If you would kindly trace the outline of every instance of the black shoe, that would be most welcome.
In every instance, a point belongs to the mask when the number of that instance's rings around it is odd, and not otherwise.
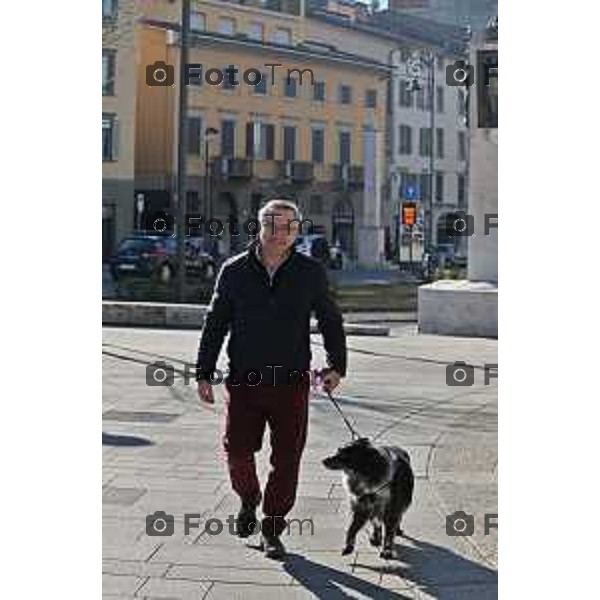
[[[264,552],[267,558],[276,559],[283,559],[286,553],[285,547],[278,536],[274,536],[262,534],[261,539],[261,548]]]
[[[241,538],[246,538],[255,533],[255,529],[257,524],[256,509],[257,504],[243,501],[237,516],[236,527],[236,535]]]

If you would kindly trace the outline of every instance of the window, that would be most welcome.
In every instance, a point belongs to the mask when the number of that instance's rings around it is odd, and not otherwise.
[[[204,80],[204,72],[202,67],[198,68],[189,68],[189,85],[199,87],[203,86]]]
[[[102,161],[112,161],[117,160],[118,154],[118,123],[116,115],[103,113],[102,118]]]
[[[408,107],[412,108],[413,104],[413,95],[410,90],[410,82],[404,78],[399,81],[399,105],[402,107]]]
[[[261,79],[257,84],[253,86],[252,90],[254,94],[263,95],[267,95],[267,81],[268,77],[265,73],[261,73]]]
[[[426,109],[425,108],[425,91],[423,87],[421,87],[417,89],[416,96],[416,105],[417,109],[422,110]]]
[[[424,102],[424,109],[429,112],[432,108],[432,99],[431,92],[432,90],[430,84],[424,91],[425,95]]]
[[[205,14],[196,10],[191,10],[190,15],[190,30],[193,32],[198,32],[205,31],[206,27],[206,18]]]
[[[283,45],[291,45],[291,40],[292,38],[290,29],[284,29],[278,28],[280,29],[276,29],[272,36],[272,42],[276,44]]]
[[[248,37],[253,40],[259,41],[263,41],[264,37],[264,25],[260,22],[251,22],[248,32]]]
[[[462,132],[458,132],[458,156],[460,161],[466,161],[466,136],[465,132],[460,131]]]
[[[424,172],[419,175],[420,182],[420,186],[421,198],[424,200],[429,200],[430,196],[430,176],[429,172]]]
[[[457,200],[459,206],[466,206],[466,180],[464,174],[457,174]]]
[[[107,19],[111,20],[116,19],[118,11],[118,0],[102,0],[102,13],[103,19]]]
[[[444,87],[442,86],[437,86],[436,89],[436,109],[438,113],[444,113]]]
[[[287,75],[284,79],[284,95],[287,97],[296,97],[297,93],[297,81],[295,78],[287,77]]]
[[[312,161],[315,163],[324,163],[325,139],[325,133],[324,129],[320,128],[312,128]]]
[[[352,101],[352,88],[347,85],[340,85],[338,89],[338,99],[339,103],[344,104],[350,104]]]
[[[102,96],[113,96],[115,93],[115,75],[116,55],[116,51],[112,50],[103,49],[102,54]]]
[[[437,171],[435,177],[436,181],[435,186],[435,198],[436,202],[441,203],[443,202],[444,192],[444,173]]]
[[[431,134],[431,130],[427,128],[421,128],[419,138],[419,152],[420,156],[425,157],[430,156],[431,152],[432,145]]]
[[[309,206],[309,210],[311,214],[323,214],[323,199],[321,195],[311,195],[310,200]]]
[[[376,108],[377,102],[377,91],[375,90],[366,90],[365,97],[365,103],[367,108]]]
[[[412,127],[405,125],[399,125],[399,153],[404,155],[408,155],[412,154]]]
[[[436,153],[438,158],[444,158],[444,130],[441,128],[436,128]]]
[[[233,158],[235,155],[235,129],[236,123],[232,120],[226,119],[221,121],[221,155],[226,158]]]
[[[314,100],[324,102],[326,99],[326,89],[324,81],[315,81],[313,88],[313,96]]]
[[[202,138],[202,117],[188,117],[188,136],[187,153],[197,156],[201,156]]]
[[[274,125],[257,122],[253,123],[248,123],[246,129],[246,154],[248,158],[254,158],[260,160],[274,160]]]
[[[483,82],[478,82],[476,88],[478,116],[478,128],[498,128],[498,55],[497,50],[481,50],[477,52],[477,73],[482,73]]]
[[[296,154],[296,127],[292,126],[283,126],[283,160],[287,162],[288,161],[294,161]]]
[[[219,20],[219,33],[226,35],[235,35],[235,20],[231,18],[227,17],[221,17]]]
[[[351,133],[348,131],[341,131],[339,134],[339,160],[340,164],[351,164]]]

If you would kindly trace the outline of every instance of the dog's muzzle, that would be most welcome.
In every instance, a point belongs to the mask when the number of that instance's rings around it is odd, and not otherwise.
[[[328,469],[338,469],[342,468],[342,466],[336,456],[332,456],[332,457],[325,458],[322,462],[323,466]]]

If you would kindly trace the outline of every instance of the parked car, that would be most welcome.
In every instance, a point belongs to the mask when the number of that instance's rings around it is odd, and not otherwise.
[[[115,255],[111,260],[111,270],[115,280],[128,276],[137,276],[153,278],[164,284],[169,284],[177,272],[177,243],[175,238],[162,236],[132,236],[122,240]],[[202,238],[189,237],[185,241],[186,274],[211,279],[215,276],[216,270],[215,260],[204,250]]]
[[[298,251],[308,256],[312,256],[321,262],[327,267],[335,269],[341,269],[343,265],[343,256],[341,248],[339,245],[330,246],[325,236],[320,234],[299,235],[296,241],[296,246]]]

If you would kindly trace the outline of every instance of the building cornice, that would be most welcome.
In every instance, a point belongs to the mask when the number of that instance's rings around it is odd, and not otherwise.
[[[376,71],[383,76],[388,76],[392,68],[388,65],[353,54],[337,51],[318,52],[314,48],[310,48],[301,43],[294,46],[289,46],[254,40],[241,35],[231,36],[206,31],[204,32],[190,32],[190,48],[209,46],[227,46],[235,49],[246,50],[250,49],[258,53],[271,54],[275,52],[281,56],[287,56],[292,59],[334,63]],[[180,29],[179,23],[148,18],[143,18],[139,21],[144,25],[179,33]]]

